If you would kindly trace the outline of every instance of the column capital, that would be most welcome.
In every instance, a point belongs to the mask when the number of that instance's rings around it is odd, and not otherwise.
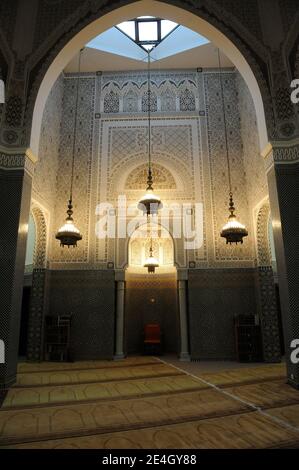
[[[177,269],[177,280],[180,281],[187,281],[188,279],[188,269]]]
[[[125,270],[120,269],[116,269],[115,272],[115,281],[123,281],[124,283],[125,279]]]

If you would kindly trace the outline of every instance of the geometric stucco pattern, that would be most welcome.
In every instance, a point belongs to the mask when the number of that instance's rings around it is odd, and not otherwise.
[[[121,117],[115,118],[102,118],[100,125],[101,144],[99,150],[99,173],[98,196],[97,201],[107,201],[115,204],[119,194],[126,194],[128,204],[134,204],[142,195],[145,188],[146,180],[148,145],[148,123],[144,118],[136,117],[129,120]],[[152,152],[154,185],[165,203],[179,202],[183,203],[188,202],[193,203],[195,199],[194,168],[194,158],[199,159],[197,148],[198,142],[197,117],[179,119],[166,116],[152,121]],[[100,262],[111,257],[101,241],[97,240],[96,259]],[[204,188],[200,187],[201,193]]]
[[[35,241],[33,262],[34,268],[46,268],[47,242],[47,225],[45,217],[41,208],[33,204],[31,210],[32,215],[35,223],[36,231],[36,236]]]
[[[221,90],[219,73],[204,73],[205,93],[205,100],[208,124],[208,143],[211,178],[211,189],[213,212],[215,260],[220,263],[233,261],[252,261],[252,233],[245,241],[243,246],[227,246],[224,240],[220,238],[221,228],[227,220],[228,212],[228,196],[229,192],[228,181],[228,169],[226,157],[224,126],[224,116],[221,98]],[[231,72],[224,72],[223,77],[224,89],[225,111],[227,123],[229,160],[230,160],[232,186],[238,217],[248,225],[249,218],[249,209],[247,196],[246,185],[240,128],[240,116],[238,106],[238,94],[236,84],[236,74]]]
[[[72,2],[59,0],[43,0],[31,6],[33,19],[31,20],[33,33],[31,39],[32,45],[29,70],[24,67],[24,60],[19,60],[13,69],[16,76],[22,80],[26,74],[30,75],[29,98],[29,109],[26,116],[29,124],[35,96],[41,81],[48,66],[52,63],[62,44],[66,44],[70,39],[87,25],[109,11],[122,6],[122,2],[118,0],[113,3],[101,0],[76,0]],[[267,57],[263,43],[261,16],[257,0],[251,0],[247,2],[235,2],[231,0],[211,0],[195,1],[177,0],[176,4],[187,10],[192,7],[194,13],[212,24],[229,37],[242,52],[252,67],[262,89],[265,100],[269,98],[269,88],[266,81],[268,77],[267,70]],[[8,0],[1,0],[1,29],[3,29],[6,47],[13,49],[11,45],[14,37],[14,25],[17,13],[17,7]],[[296,18],[297,6],[296,0],[279,1],[280,7],[285,29],[284,34],[287,35]],[[24,78],[22,86],[27,87],[27,82]],[[11,80],[12,88],[15,82]],[[57,48],[52,46],[57,43]]]
[[[90,214],[91,171],[94,103],[95,80],[87,77],[80,77],[79,86],[79,97],[77,113],[77,129],[75,139],[75,150],[73,196],[74,219],[82,234],[83,238],[76,249],[62,249],[55,237],[55,233],[62,224],[66,216],[67,203],[69,198],[71,175],[72,152],[75,114],[75,88],[77,84],[77,78],[67,77],[64,81],[63,110],[61,126],[60,145],[56,192],[55,215],[51,238],[52,240],[51,261],[57,263],[86,263],[88,259],[89,220]]]
[[[106,268],[108,260],[117,265],[117,256],[127,245],[127,241],[111,242],[100,240],[93,236],[96,204],[103,202],[115,203],[119,192],[123,191],[129,203],[134,203],[142,193],[146,178],[146,165],[148,150],[148,122],[142,107],[142,98],[147,89],[147,75],[143,72],[132,72],[97,73],[82,74],[80,78],[77,133],[75,151],[74,193],[73,197],[75,221],[84,237],[75,251],[60,248],[54,234],[64,220],[69,191],[75,104],[74,91],[78,74],[68,74],[61,78],[52,99],[54,103],[47,103],[45,112],[48,117],[43,126],[44,132],[55,107],[62,110],[57,163],[53,162],[51,175],[56,165],[55,218],[51,217],[50,238],[50,267],[58,266],[64,269],[72,263],[80,268],[88,267]],[[203,203],[204,213],[204,241],[202,249],[187,255],[177,249],[176,254],[180,260],[179,265],[193,259],[205,266],[252,266],[254,258],[252,230],[242,247],[229,246],[218,236],[227,216],[228,187],[224,143],[224,125],[220,94],[219,76],[216,70],[204,69],[202,74],[195,71],[153,71],[151,75],[152,84],[157,100],[157,110],[152,120],[152,135],[151,146],[155,185],[165,203]],[[247,181],[243,158],[242,139],[242,124],[238,94],[245,84],[239,84],[236,72],[229,68],[224,77],[226,111],[228,123],[228,135],[233,184],[238,216],[249,228],[251,207],[246,188]],[[105,113],[105,98],[109,95],[117,108]],[[49,151],[52,142],[45,135],[42,140],[43,153]],[[206,188],[211,188],[212,205],[205,205]],[[245,135],[257,137],[257,128],[245,130]],[[42,201],[42,184],[39,192],[33,195],[38,201]],[[207,236],[206,223],[213,226],[212,234]],[[212,247],[207,261],[207,245]],[[36,171],[35,178],[37,182],[41,165]],[[63,102],[59,103],[63,83]],[[45,207],[52,204],[46,196]],[[208,170],[203,171],[203,164],[208,165]],[[202,130],[204,120],[207,131]],[[50,137],[55,140],[56,149],[56,134]],[[122,258],[120,265],[128,261]],[[246,148],[252,148],[249,142]],[[247,158],[246,165],[250,166]]]
[[[174,179],[170,171],[157,163],[152,164],[152,171],[156,189],[176,189],[176,184]],[[143,164],[130,173],[126,181],[125,188],[129,190],[131,189],[135,190],[137,189],[144,190],[144,183],[147,179],[148,166],[147,164]]]
[[[268,195],[268,190],[267,181],[263,158],[260,153],[259,139],[256,114],[252,97],[248,88],[242,76],[238,72],[236,81],[238,93],[239,110],[241,121],[241,131],[243,154],[245,172],[248,198],[249,207],[252,214],[254,208]]]
[[[46,104],[42,119],[39,151],[38,158],[35,168],[33,179],[33,192],[34,198],[49,210],[53,209],[55,202],[58,165],[59,148],[60,144],[60,130],[62,114],[62,102],[64,86],[63,76],[60,75],[50,92]]]
[[[151,124],[152,134],[151,146],[153,165],[154,187],[158,190],[165,204],[178,203],[195,203],[195,185],[198,189],[197,202],[203,202],[203,190],[201,165],[200,138],[198,127],[199,116],[187,116],[183,117],[178,113],[172,116],[165,112],[163,116],[154,117]],[[97,201],[108,201],[115,204],[120,193],[127,195],[127,204],[134,204],[142,195],[145,190],[148,148],[148,120],[137,114],[129,118],[121,116],[113,117],[103,117],[100,122],[99,173],[98,196]],[[111,260],[111,254],[102,241],[97,240],[96,259],[99,263]],[[116,253],[122,251],[127,253],[125,246],[121,248],[122,241],[116,240]],[[115,259],[116,264],[121,266],[128,261],[122,255],[120,260]],[[176,251],[177,261],[184,259],[184,254],[180,250]],[[127,181],[133,178],[135,183],[128,188]],[[119,78],[115,73],[114,82]]]
[[[257,249],[257,254],[258,266],[271,266],[271,251],[269,241],[269,227],[270,207],[268,201],[260,208],[258,212],[256,225]]]
[[[151,74],[151,92],[150,107],[152,112],[166,112],[193,111],[197,108],[196,97],[196,72],[191,71],[153,71]],[[139,112],[146,113],[148,109],[147,82],[147,74],[143,72],[117,73],[117,79],[115,74],[107,73],[103,73],[101,95],[101,112],[106,113]]]

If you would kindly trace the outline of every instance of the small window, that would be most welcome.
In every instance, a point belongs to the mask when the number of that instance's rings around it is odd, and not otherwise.
[[[117,25],[117,28],[123,32],[133,40],[137,44],[145,50],[149,51],[159,44],[163,39],[175,29],[178,25],[172,21],[153,17],[151,16],[142,16],[132,20],[126,21]]]
[[[157,22],[155,21],[143,21],[138,23],[139,37],[139,41],[157,41],[158,39],[158,31]]]

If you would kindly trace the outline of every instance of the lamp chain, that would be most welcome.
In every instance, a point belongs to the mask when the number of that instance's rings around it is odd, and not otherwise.
[[[81,57],[84,49],[83,47],[80,51],[79,55],[78,64],[78,72],[77,83],[76,92],[75,109],[74,130],[73,136],[72,157],[71,179],[70,196],[70,204],[72,204],[73,188],[74,169],[75,153],[76,144],[77,122],[78,106],[79,96],[79,85],[80,81],[81,63]]]
[[[149,147],[149,151],[148,155],[149,159],[149,173],[151,173],[151,98],[150,79],[151,81],[150,72],[150,53],[148,50],[148,114],[149,134],[149,144],[148,142]]]
[[[220,51],[218,47],[218,55],[219,75],[221,91],[222,104],[224,119],[225,139],[226,150],[227,164],[228,170],[229,190],[231,196],[232,194],[231,171],[230,164],[229,156],[228,141],[227,125],[226,116],[225,102],[224,95],[223,79],[222,74],[222,68],[221,64]]]

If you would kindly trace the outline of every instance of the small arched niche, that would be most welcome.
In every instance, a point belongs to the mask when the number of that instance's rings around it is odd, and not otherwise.
[[[129,265],[126,271],[125,324],[125,349],[128,354],[138,354],[144,352],[143,336],[145,326],[149,324],[159,324],[163,337],[162,347],[163,353],[179,353],[179,320],[177,290],[177,275],[174,263],[174,244],[171,234],[161,225],[153,223],[143,225],[134,231],[129,241],[128,248],[128,255]],[[153,255],[159,260],[159,265],[154,274],[148,273],[147,268],[143,267],[144,261],[148,257],[151,240],[150,231],[152,235]]]
[[[172,237],[168,231],[163,226],[153,223],[145,224],[136,229],[133,233],[129,241],[128,250],[128,270],[146,274],[147,270],[144,266],[145,261],[148,257],[151,243],[152,241],[153,255],[159,262],[159,266],[156,270],[157,273],[175,272],[176,270],[174,264],[174,245]]]
[[[177,190],[177,185],[174,177],[170,171],[162,165],[154,162],[152,165],[152,173],[154,178],[155,186],[156,190]],[[133,169],[128,176],[125,183],[125,190],[144,190],[145,184],[148,174],[148,163],[144,163]]]

